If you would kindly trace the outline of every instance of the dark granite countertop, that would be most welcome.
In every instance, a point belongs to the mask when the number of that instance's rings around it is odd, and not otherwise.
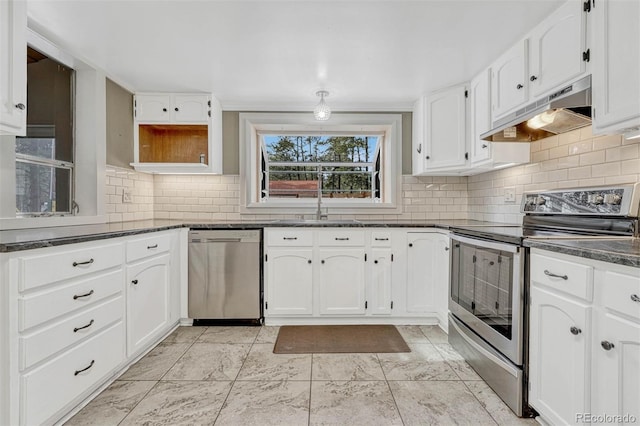
[[[542,249],[586,258],[640,268],[640,238],[626,239],[617,239],[613,238],[609,239],[539,240],[525,239],[523,244],[527,247]]]
[[[0,231],[0,252],[11,252],[112,238],[146,233],[185,227],[195,229],[243,229],[273,227],[433,227],[443,229],[449,229],[455,227],[480,227],[499,226],[503,224],[470,220],[410,220],[388,221],[379,220],[365,221],[319,221],[297,222],[290,220],[236,221],[238,222],[220,221],[196,222],[172,220],[145,220],[139,221],[124,222],[101,224],[38,228]]]

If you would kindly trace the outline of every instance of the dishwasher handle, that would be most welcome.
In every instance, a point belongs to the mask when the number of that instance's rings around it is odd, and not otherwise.
[[[204,243],[229,242],[233,242],[238,243],[242,241],[240,238],[205,238],[201,239],[193,239],[189,242],[194,243]]]

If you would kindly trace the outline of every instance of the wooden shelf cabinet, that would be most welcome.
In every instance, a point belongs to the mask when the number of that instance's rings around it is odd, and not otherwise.
[[[134,154],[135,162],[131,164],[138,171],[154,173],[222,173],[222,149],[221,108],[216,99],[209,95],[197,94],[167,94],[145,93],[136,95],[134,101]]]

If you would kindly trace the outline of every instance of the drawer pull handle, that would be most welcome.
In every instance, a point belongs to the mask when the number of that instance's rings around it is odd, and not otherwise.
[[[610,342],[606,341],[602,341],[601,344],[602,348],[608,351],[614,348],[614,344]]]
[[[78,300],[77,299],[91,296],[94,292],[94,290],[90,290],[89,292],[81,295],[74,295],[73,298],[74,300]]]
[[[92,318],[89,323],[87,325],[80,327],[74,328],[74,333],[79,331],[80,330],[85,329],[93,325],[94,324],[94,320]]]
[[[390,239],[388,238],[377,238],[376,236],[375,241],[387,241]]]
[[[570,332],[574,335],[577,335],[581,333],[583,331],[580,328],[573,326],[570,328]]]
[[[73,267],[76,267],[82,265],[92,264],[94,261],[94,259],[92,257],[90,260],[81,262],[73,262]]]
[[[342,238],[340,237],[335,237],[335,240],[338,241],[347,241],[350,239],[347,237]]]
[[[137,285],[138,283],[138,279],[135,279],[131,281],[132,284]]]
[[[92,360],[90,364],[89,365],[83,369],[79,370],[77,370],[74,372],[74,376],[76,376],[81,373],[88,370],[94,365],[95,361],[96,360]]]
[[[283,237],[284,240],[297,240],[297,237]]]
[[[639,296],[636,294],[632,294],[630,297],[631,300],[635,302],[639,302],[640,304],[640,296]]]
[[[147,246],[147,249],[154,249],[158,247],[158,244],[153,244],[155,245]]]
[[[555,274],[551,272],[547,271],[549,270],[544,270],[544,274],[551,277],[560,278],[564,280],[568,280],[568,276],[566,275],[561,275]]]

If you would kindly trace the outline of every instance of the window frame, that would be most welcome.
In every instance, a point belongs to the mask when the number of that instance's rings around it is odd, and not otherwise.
[[[71,101],[72,141],[71,161],[66,161],[46,158],[19,153],[15,153],[16,170],[18,162],[55,168],[69,170],[69,201],[68,210],[52,212],[19,212],[16,204],[16,218],[26,218],[75,216],[76,212],[74,208],[77,204],[75,199],[76,181],[76,172],[75,168],[76,152],[76,69],[69,63],[73,63],[72,58],[60,52],[55,52],[60,55],[61,59],[33,46],[33,36],[27,44],[27,47],[35,50],[61,65],[66,67],[72,70],[71,77]],[[17,144],[17,137],[14,143]]]
[[[260,134],[288,133],[317,134],[354,134],[383,133],[383,139],[378,149],[382,149],[380,181],[382,188],[382,201],[373,203],[371,199],[338,199],[322,198],[322,208],[328,208],[330,214],[400,214],[402,209],[401,196],[402,127],[402,115],[390,113],[334,113],[328,122],[317,122],[310,113],[280,113],[264,112],[262,113],[240,113],[239,139],[240,143],[240,214],[307,214],[317,208],[317,198],[303,199],[273,199],[264,203],[258,198],[262,180],[258,178],[262,169]]]

